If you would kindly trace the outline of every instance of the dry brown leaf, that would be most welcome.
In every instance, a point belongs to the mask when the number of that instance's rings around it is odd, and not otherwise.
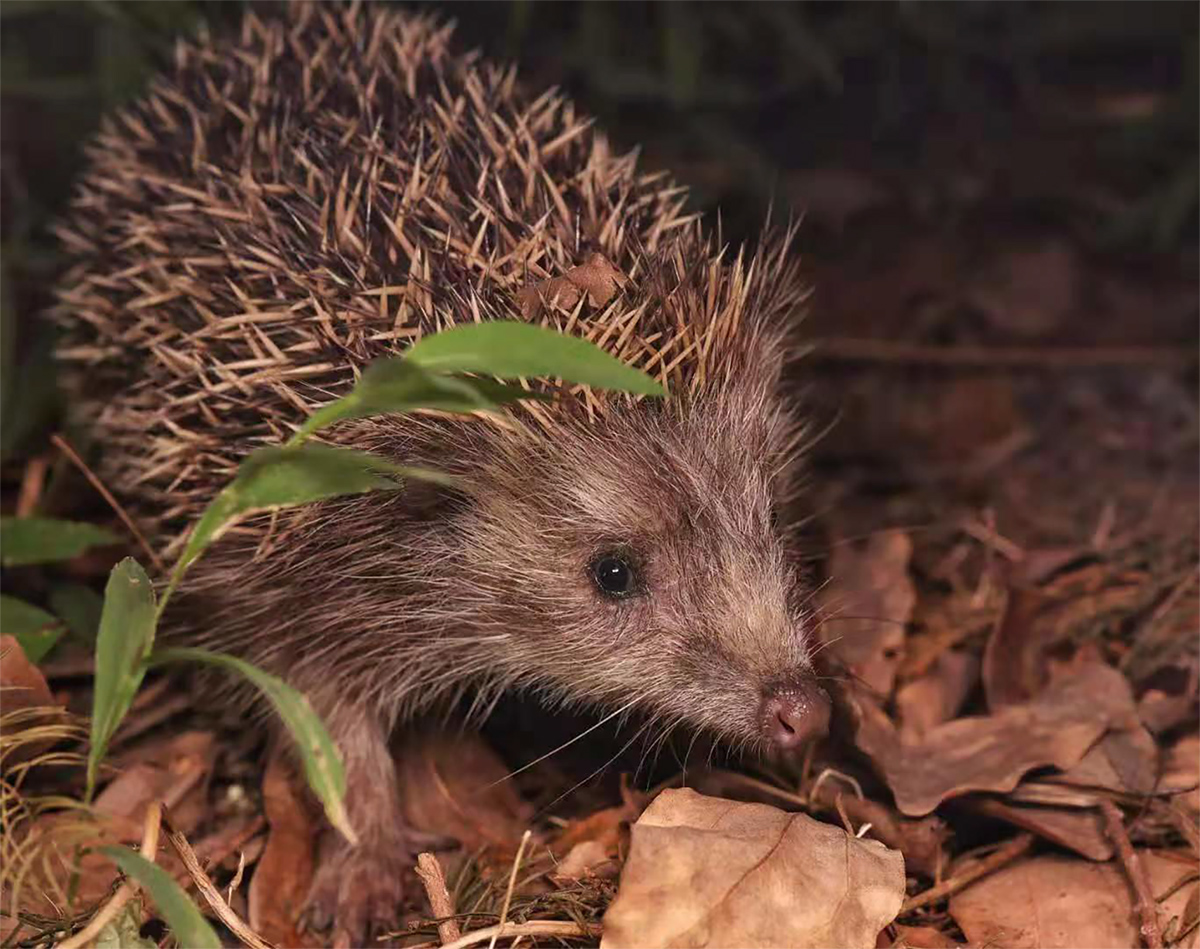
[[[906,889],[902,855],[875,841],[858,839],[803,814],[790,814],[766,805],[741,803],[701,795],[687,788],[663,791],[633,826],[631,848],[616,897],[605,916],[602,947],[762,947],[875,946],[878,934],[898,913]]]
[[[1064,949],[1078,947],[1123,949],[1140,944],[1139,923],[1126,874],[1116,862],[1100,864],[1059,856],[1039,856],[1001,869],[950,897],[949,911],[973,945],[1005,946],[1014,949]],[[1151,851],[1138,851],[1155,895],[1165,892],[1194,869]],[[1189,899],[1195,895],[1198,885],[1194,880],[1160,904],[1160,926],[1165,926],[1173,916],[1181,916]],[[1181,945],[1193,948],[1197,943],[1195,930]]]
[[[1111,731],[1076,764],[1061,775],[1048,776],[1045,780],[1078,787],[1106,789],[1121,792],[1150,793],[1154,788],[1158,773],[1158,750],[1153,738],[1143,726],[1136,722],[1132,728]]]
[[[1047,677],[1042,651],[1052,642],[1053,625],[1045,621],[1044,614],[1052,600],[1039,590],[1031,588],[1010,589],[1002,617],[993,630],[985,648],[982,666],[982,678],[989,709],[994,712],[1006,706],[1028,701],[1040,692]]]
[[[918,739],[931,729],[955,717],[978,679],[980,666],[979,658],[967,651],[945,650],[938,658],[934,668],[924,675],[905,684],[898,689],[895,700],[901,733],[909,740]]]
[[[991,716],[962,718],[931,729],[920,742],[904,742],[890,720],[867,696],[848,688],[845,693],[857,721],[856,744],[870,757],[891,788],[901,812],[915,816],[929,813],[947,798],[973,790],[1007,792],[1014,788],[1025,771],[1050,764],[1064,770],[1073,767],[1111,726],[1127,726],[1135,713],[1127,682],[1121,672],[1098,662],[1081,666],[1032,702],[1005,707]]]
[[[905,645],[905,628],[911,617],[917,595],[907,571],[913,548],[909,537],[900,530],[874,534],[864,545],[840,544],[834,547],[828,570],[831,579],[822,592],[821,603],[825,619],[818,634],[849,672],[881,696],[890,696]]]
[[[1110,859],[1113,853],[1112,844],[1104,829],[1103,819],[1095,808],[1072,808],[1041,806],[1016,806],[994,798],[982,797],[970,799],[967,806],[974,812],[1001,820],[1034,833],[1043,838],[1092,860],[1103,861]]]
[[[457,839],[468,852],[485,847],[503,862],[510,861],[533,816],[532,806],[520,797],[511,781],[505,780],[510,770],[478,735],[431,732],[408,739],[397,757],[397,773],[402,793],[404,815],[408,824],[430,834]]]
[[[248,893],[248,913],[250,927],[267,941],[278,946],[306,947],[320,945],[297,930],[297,922],[310,889],[315,869],[314,853],[319,830],[300,787],[284,756],[276,754],[268,765],[262,781],[263,805],[269,828],[266,846],[255,868]]]
[[[524,318],[532,321],[539,317],[546,306],[570,310],[576,306],[583,294],[587,295],[589,304],[593,307],[601,307],[609,302],[627,280],[626,276],[600,253],[591,253],[582,264],[569,270],[561,276],[547,279],[519,290],[516,295]]]
[[[6,715],[21,709],[47,709],[47,716],[56,719],[62,717],[61,709],[54,700],[44,676],[37,666],[29,661],[15,636],[5,635],[0,637],[0,709]],[[51,742],[38,741],[18,743],[7,750],[3,762],[6,768],[39,755],[50,747]],[[38,715],[36,722],[30,721],[29,725],[48,725],[48,719]]]
[[[560,882],[581,880],[592,877],[605,879],[615,877],[620,869],[617,861],[609,855],[606,847],[599,840],[587,840],[574,845],[562,860],[557,863],[551,875],[555,880]]]
[[[1147,687],[1139,699],[1138,710],[1141,720],[1151,732],[1158,734],[1197,718],[1197,696],[1200,689],[1200,658],[1193,652],[1187,652],[1176,658],[1171,665],[1151,676]]]
[[[892,949],[958,949],[963,945],[940,931],[930,926],[911,926],[897,925],[895,928],[897,932],[896,938],[891,944]]]

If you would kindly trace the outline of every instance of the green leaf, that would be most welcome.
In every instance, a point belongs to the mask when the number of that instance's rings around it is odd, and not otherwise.
[[[122,542],[121,538],[109,531],[92,524],[42,517],[2,517],[0,521],[0,561],[6,566],[27,565],[68,560],[96,546],[108,546]]]
[[[478,373],[503,378],[538,377],[558,377],[570,382],[655,396],[666,394],[661,385],[643,372],[626,365],[589,341],[535,325],[513,321],[489,321],[456,327],[424,337],[406,353],[405,359],[431,371]]]
[[[58,585],[51,589],[48,599],[49,605],[54,614],[60,617],[74,637],[84,644],[94,645],[96,639],[103,608],[103,600],[99,594],[89,586],[79,583],[67,583]]]
[[[98,768],[106,752],[109,741],[126,714],[145,675],[144,660],[152,647],[156,624],[155,598],[151,582],[141,566],[130,557],[114,566],[107,583],[97,642],[93,705],[87,775],[88,799],[94,789]]]
[[[304,444],[277,448],[260,449],[243,461],[236,477],[210,504],[195,526],[172,576],[172,590],[188,567],[239,518],[249,513],[295,506],[337,496],[395,489],[400,478],[415,477],[447,484],[454,483],[450,477],[422,469],[400,466],[369,453],[317,444]]]
[[[128,848],[110,845],[98,848],[100,852],[115,862],[126,875],[139,883],[153,901],[159,913],[170,928],[177,944],[192,949],[221,949],[222,943],[193,901],[165,870]]]
[[[369,366],[351,392],[344,397],[316,411],[292,439],[295,444],[315,432],[343,419],[427,409],[463,413],[492,409],[501,404],[538,396],[523,389],[489,381],[459,379],[429,372],[404,357],[376,361]]]
[[[299,751],[309,785],[321,801],[330,822],[352,843],[357,842],[344,805],[346,783],[339,751],[318,715],[314,711],[304,695],[279,678],[235,657],[194,648],[178,647],[158,651],[150,658],[153,665],[182,661],[202,662],[236,672],[254,684],[266,697],[283,720]]]
[[[51,614],[29,603],[7,595],[0,595],[0,633],[13,636],[17,640],[30,662],[36,664],[44,657],[57,642],[65,630],[63,623]]]

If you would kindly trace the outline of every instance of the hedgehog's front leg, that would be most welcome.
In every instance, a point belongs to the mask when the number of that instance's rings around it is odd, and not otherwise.
[[[318,930],[333,928],[333,945],[367,946],[369,937],[397,927],[407,868],[412,866],[420,835],[406,827],[402,815],[394,762],[389,746],[387,728],[372,709],[345,704],[345,698],[327,710],[320,707],[331,735],[342,751],[346,775],[346,809],[359,841],[356,847],[331,830],[326,833],[305,912],[305,923]]]

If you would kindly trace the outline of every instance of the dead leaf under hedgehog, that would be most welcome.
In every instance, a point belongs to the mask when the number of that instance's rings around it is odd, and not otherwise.
[[[302,688],[329,725],[346,761],[349,812],[362,846],[335,845],[309,894],[309,921],[357,944],[394,921],[417,830],[404,825],[388,740],[394,731],[467,695],[480,716],[505,689],[529,690],[551,706],[596,705],[615,715],[644,715],[629,741],[660,741],[674,728],[711,731],[736,746],[790,748],[826,726],[828,702],[812,678],[810,618],[778,517],[794,484],[802,427],[778,386],[802,290],[785,233],[735,256],[705,234],[681,187],[611,152],[603,136],[558,92],[529,93],[509,68],[451,50],[451,27],[392,6],[356,6],[288,5],[278,20],[247,14],[239,37],[179,45],[173,71],[155,81],[143,99],[105,123],[60,236],[72,261],[55,308],[83,414],[103,446],[101,473],[168,553],[179,550],[180,533],[253,448],[283,441],[320,405],[345,392],[369,359],[400,352],[420,335],[466,321],[526,317],[583,337],[664,382],[670,398],[640,401],[575,387],[496,419],[407,415],[350,421],[331,429],[330,439],[458,475],[461,491],[423,484],[257,518],[230,532],[195,568],[165,617],[163,635],[240,655]]]

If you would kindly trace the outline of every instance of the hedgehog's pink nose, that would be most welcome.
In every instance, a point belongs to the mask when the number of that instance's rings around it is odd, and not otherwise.
[[[821,687],[811,680],[796,680],[770,689],[766,694],[760,707],[759,721],[764,735],[773,747],[782,750],[794,749],[811,739],[825,735],[828,730],[831,710],[829,697]]]

